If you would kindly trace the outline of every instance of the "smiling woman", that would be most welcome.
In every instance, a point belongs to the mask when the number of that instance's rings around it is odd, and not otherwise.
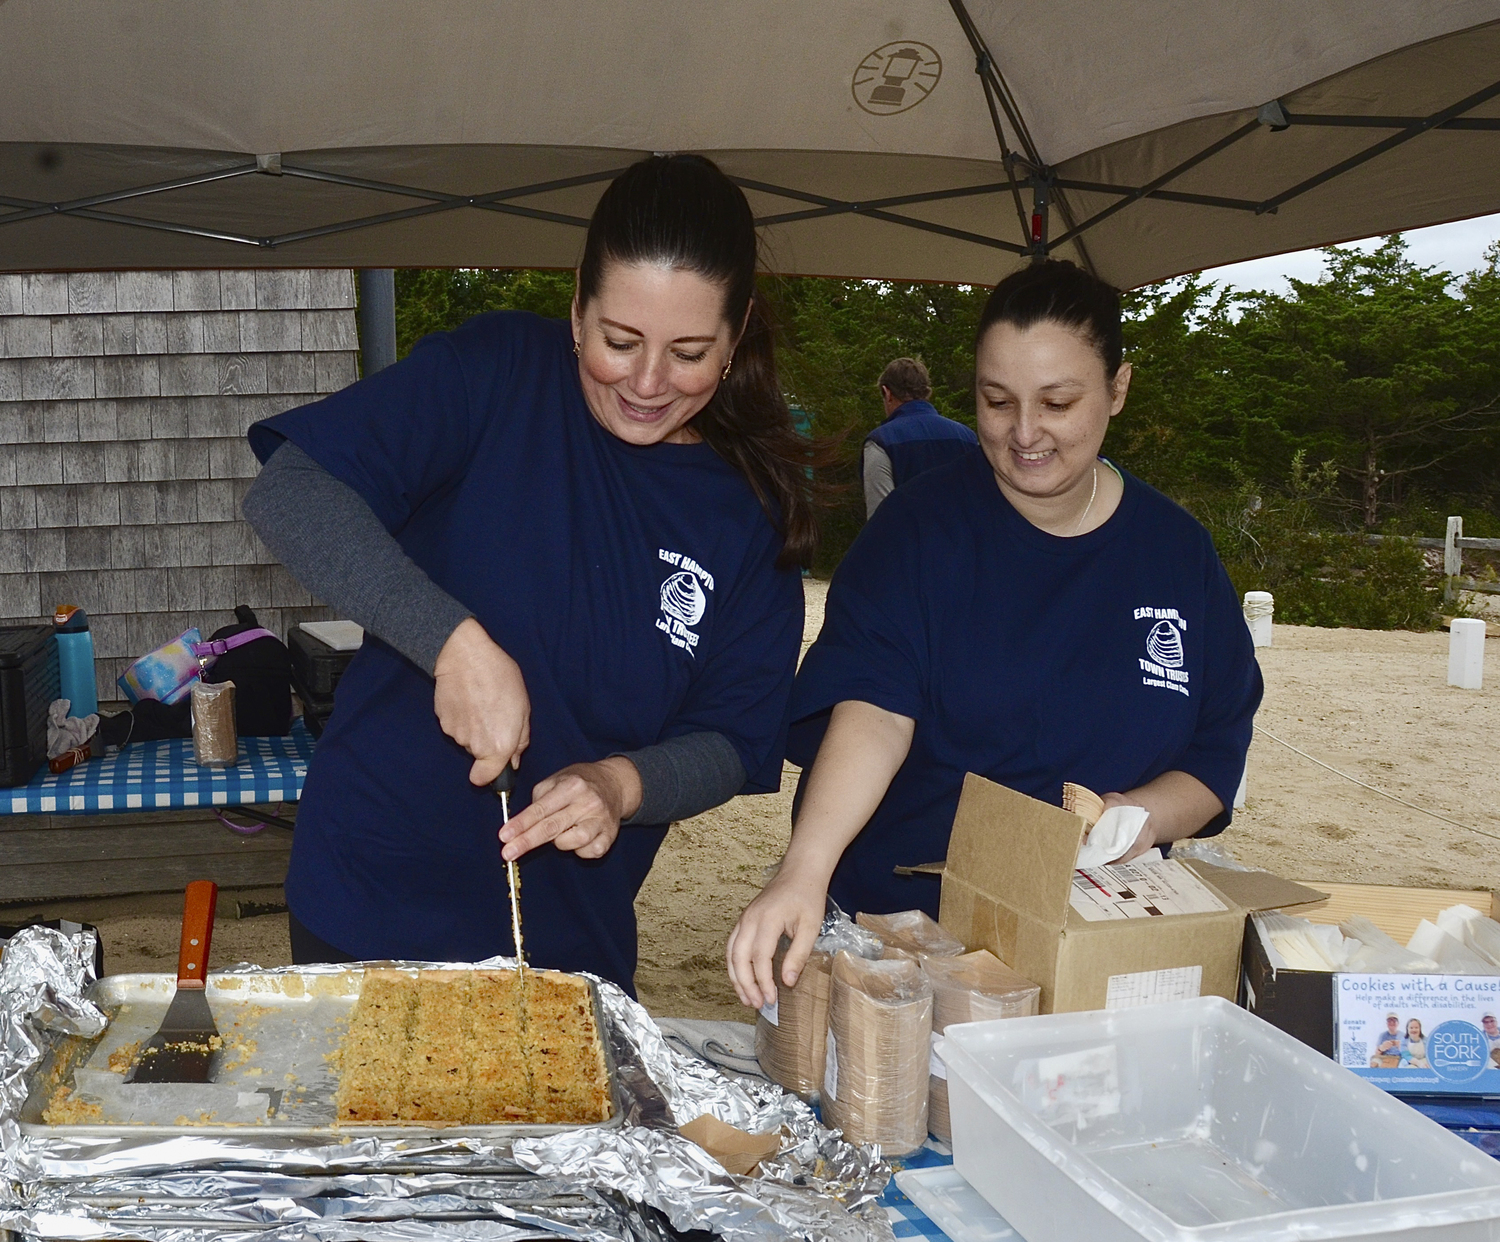
[[[287,886],[294,959],[382,958],[470,960],[513,951],[502,858],[521,861],[525,944],[536,965],[594,972],[633,989],[636,943],[633,902],[668,825],[736,795],[779,787],[787,701],[803,623],[799,567],[812,552],[815,525],[806,471],[812,448],[796,434],[776,377],[770,330],[755,301],[756,235],[745,195],[705,158],[661,155],[632,165],[602,195],[587,235],[570,324],[518,313],[481,314],[455,332],[425,337],[403,361],[323,401],[257,424],[249,439],[266,465],[244,508],[266,543],[316,595],[367,627],[367,642],[340,682],[337,705],[308,774]],[[518,768],[508,826],[489,785],[509,763]]]
[[[771,961],[782,934],[792,938],[780,981],[793,986],[821,924],[827,895],[848,911],[881,914],[916,908],[938,915],[939,884],[932,875],[896,875],[894,869],[943,859],[965,774],[971,771],[1057,805],[1066,781],[1109,792],[1104,803],[1144,807],[1149,816],[1123,861],[1185,837],[1223,829],[1243,767],[1262,682],[1237,600],[1205,529],[1171,501],[1098,456],[1109,426],[1125,405],[1131,372],[1122,361],[1119,297],[1113,289],[1067,263],[1048,261],[1012,275],[995,288],[981,318],[975,354],[979,448],[896,489],[862,532],[831,582],[823,630],[804,661],[794,690],[789,758],[811,768],[801,785],[790,846],[777,874],[740,918],[728,946],[729,971],[741,1000],[757,1007],[776,995]]]
[[[630,444],[697,443],[703,438],[690,424],[729,375],[742,324],[732,325],[724,320],[722,292],[697,275],[661,265],[614,264],[608,279],[581,310],[575,300],[572,318],[583,389],[591,410],[608,431]]]

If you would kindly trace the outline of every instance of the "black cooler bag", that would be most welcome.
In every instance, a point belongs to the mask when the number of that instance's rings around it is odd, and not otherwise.
[[[289,733],[292,719],[291,686],[291,665],[287,647],[276,637],[268,634],[220,655],[202,677],[208,683],[235,682],[236,731],[240,737],[284,736]],[[210,636],[210,640],[225,639],[260,626],[253,611],[244,604],[235,609],[237,624],[221,628]]]
[[[50,623],[0,628],[0,788],[28,784],[47,759],[47,714],[50,704],[60,696],[59,658],[54,628]]]

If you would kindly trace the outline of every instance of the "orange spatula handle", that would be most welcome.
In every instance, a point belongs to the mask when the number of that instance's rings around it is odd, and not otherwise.
[[[186,888],[177,977],[178,988],[204,988],[206,984],[207,965],[218,892],[216,883],[204,880],[191,882]]]

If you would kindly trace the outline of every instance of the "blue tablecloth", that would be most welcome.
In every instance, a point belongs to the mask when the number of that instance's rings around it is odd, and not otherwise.
[[[948,1236],[902,1192],[893,1179],[888,1185],[879,1202],[885,1209],[897,1239],[918,1238],[946,1242]],[[908,1157],[890,1160],[893,1170],[920,1168],[952,1164],[952,1155],[948,1149],[929,1138],[928,1144]]]
[[[240,760],[234,767],[212,768],[197,765],[190,738],[131,743],[116,754],[81,764],[57,776],[44,770],[30,784],[0,791],[0,814],[77,814],[134,810],[152,810],[290,802],[299,800],[315,741],[299,717],[287,737],[239,738]]]

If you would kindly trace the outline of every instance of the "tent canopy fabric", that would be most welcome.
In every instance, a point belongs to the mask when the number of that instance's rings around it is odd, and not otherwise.
[[[0,0],[0,270],[288,266],[572,266],[589,212],[608,178],[647,151],[708,153],[746,189],[761,225],[768,267],[790,273],[990,283],[1042,250],[1079,261],[1123,288],[1216,264],[1500,210],[1500,0],[1141,0],[1129,5],[1083,0],[1029,6],[992,0],[832,0],[679,6],[652,0],[437,0],[423,6],[389,0]]]

